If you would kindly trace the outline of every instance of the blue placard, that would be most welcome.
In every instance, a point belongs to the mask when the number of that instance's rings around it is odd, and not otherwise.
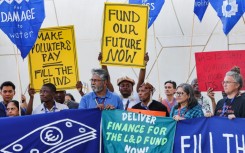
[[[149,7],[149,15],[148,28],[150,28],[150,27],[153,23],[157,17],[160,12],[163,5],[165,1],[166,0],[129,0],[129,4],[137,4],[148,5]]]
[[[177,125],[174,146],[174,153],[178,153],[182,152],[189,153],[195,153],[193,152],[200,153],[236,153],[237,151],[244,152],[245,146],[244,142],[245,124],[245,119],[237,119],[229,120],[228,118],[218,117],[213,117],[211,118],[199,118],[180,121]]]
[[[217,13],[218,17],[221,19],[223,26],[223,30],[226,35],[228,34],[239,20],[243,14],[244,12],[243,8],[244,2],[244,0],[209,0],[210,2],[210,3]]]
[[[202,21],[204,15],[209,4],[209,0],[195,0],[194,7],[194,12],[197,16],[200,21]]]
[[[0,28],[9,38],[17,47],[20,50],[22,58],[25,58],[28,54],[35,42],[38,35],[38,32],[45,17],[44,4],[44,0],[0,0]]]
[[[43,152],[68,152],[77,153],[81,152],[98,153],[100,152],[100,131],[101,111],[97,109],[91,109],[89,110],[64,110],[60,112],[19,117],[11,117],[0,118],[0,131],[2,131],[0,135],[0,152],[36,152],[34,153]]]

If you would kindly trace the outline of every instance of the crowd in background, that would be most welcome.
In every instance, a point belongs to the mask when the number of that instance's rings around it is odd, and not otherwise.
[[[79,103],[75,100],[73,96],[64,90],[57,91],[55,85],[51,83],[44,84],[38,92],[40,93],[40,103],[35,109],[33,106],[34,96],[36,92],[30,85],[28,91],[30,97],[28,102],[26,102],[26,97],[22,95],[21,101],[13,100],[15,93],[15,85],[10,81],[3,82],[0,87],[0,90],[3,100],[0,104],[0,117],[21,116],[26,115],[47,113],[56,112],[66,109],[86,109],[97,108],[101,110],[108,109],[122,109],[126,110],[131,109],[140,109],[144,110],[165,112],[165,115],[171,117],[177,121],[185,119],[189,119],[199,117],[209,117],[216,116],[227,117],[231,119],[238,117],[245,117],[245,96],[240,91],[243,86],[243,79],[240,74],[240,70],[237,66],[227,72],[222,83],[224,89],[223,93],[224,97],[216,102],[212,88],[208,88],[207,93],[207,97],[202,95],[202,94],[198,87],[198,79],[196,78],[192,80],[191,84],[185,83],[177,85],[175,81],[170,80],[165,82],[164,84],[166,99],[160,98],[156,100],[152,98],[155,90],[151,83],[145,81],[145,68],[140,69],[139,76],[137,83],[132,79],[127,76],[122,77],[117,79],[117,83],[120,93],[115,93],[114,88],[110,80],[110,75],[106,65],[101,68],[92,70],[91,80],[90,78],[92,92],[84,94],[82,90],[83,84],[79,80],[76,85],[77,89],[81,96],[81,99]],[[145,55],[145,63],[146,65],[149,59],[147,52]],[[101,53],[98,59],[102,59]],[[136,89],[134,92],[134,86],[136,83]]]

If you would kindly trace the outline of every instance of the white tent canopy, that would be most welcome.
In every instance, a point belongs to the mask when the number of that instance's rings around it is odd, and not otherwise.
[[[148,29],[147,50],[149,54],[150,60],[147,66],[147,76],[146,80],[154,85],[156,89],[154,96],[155,100],[160,95],[164,97],[163,90],[163,85],[166,80],[174,80],[179,84],[185,82],[190,82],[196,75],[194,52],[204,52],[222,50],[241,50],[245,48],[245,15],[239,21],[227,36],[223,33],[222,24],[211,5],[208,8],[201,24],[193,12],[194,0],[165,0],[165,3],[160,13],[152,26]],[[91,76],[90,69],[100,67],[97,57],[101,49],[101,45],[102,29],[104,2],[116,2],[127,3],[127,1],[113,0],[115,1],[96,1],[92,0],[88,1],[82,0],[45,0],[45,5],[46,17],[41,28],[59,26],[74,25],[75,31],[79,70],[80,76],[80,80],[88,83]],[[24,93],[29,98],[28,93],[25,92],[29,83],[28,58],[23,61],[17,49],[2,31],[0,33],[0,59],[1,67],[0,76],[0,83],[8,80],[14,82],[17,86],[15,99],[20,99],[20,92]],[[127,67],[108,67],[114,87],[117,90],[116,82],[117,78],[127,75],[137,81],[139,69]],[[76,101],[80,102],[80,97],[76,90],[68,90],[76,97]],[[35,97],[35,105],[40,103],[38,93]],[[220,98],[219,94],[216,94],[216,99]]]

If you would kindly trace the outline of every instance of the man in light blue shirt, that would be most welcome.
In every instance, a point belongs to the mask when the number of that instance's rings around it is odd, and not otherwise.
[[[92,72],[92,78],[90,79],[91,83],[91,87],[93,91],[83,96],[80,102],[79,107],[81,109],[99,108],[100,110],[107,109],[123,109],[123,105],[121,100],[119,96],[117,94],[110,92],[107,88],[108,78],[109,76],[106,70],[102,69],[93,69]]]

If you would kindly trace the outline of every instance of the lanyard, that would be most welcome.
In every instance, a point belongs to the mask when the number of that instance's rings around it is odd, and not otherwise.
[[[183,108],[182,109],[178,108],[178,114],[180,117],[184,117],[184,116],[188,110],[187,107],[185,111],[185,112],[181,114],[181,111]]]
[[[141,105],[145,110],[149,110],[149,108],[141,103]]]
[[[52,109],[53,107],[53,111],[54,113],[57,108],[55,102],[53,106]],[[45,113],[49,113],[48,109],[46,108],[44,104],[43,104],[45,111]]]
[[[225,116],[223,115],[227,112],[228,108],[228,105],[226,104],[228,99],[227,96],[223,105],[222,112],[220,116]],[[236,97],[235,95],[235,97],[231,99],[230,106],[231,106],[233,102]]]
[[[129,105],[129,100],[128,100],[125,107],[125,109],[126,111]]]
[[[106,100],[106,98],[99,98],[103,100],[99,100],[98,96],[97,98],[96,96],[95,101],[97,105],[100,104],[104,104]]]

